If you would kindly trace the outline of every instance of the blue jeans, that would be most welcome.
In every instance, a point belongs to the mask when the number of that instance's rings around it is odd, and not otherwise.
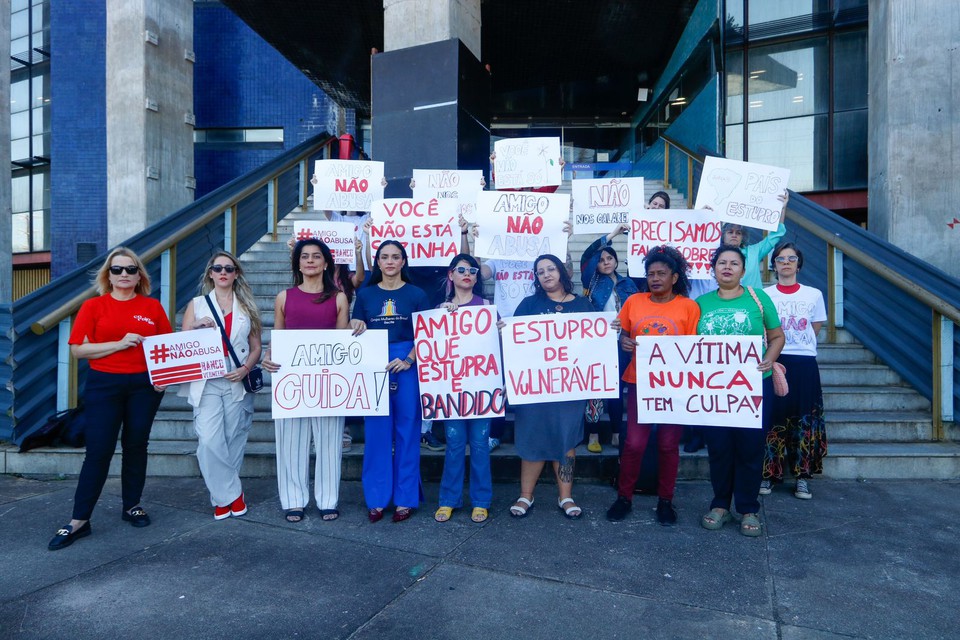
[[[123,511],[139,505],[146,475],[148,441],[154,417],[164,393],[155,391],[147,373],[129,374],[115,374],[89,370],[83,396],[86,419],[85,428],[86,452],[74,499],[73,518],[79,520],[89,520],[102,491],[119,437],[122,448],[121,485]]]
[[[490,430],[491,419],[477,419],[473,420],[445,420],[446,445],[444,466],[441,481],[439,500],[439,505],[457,508],[462,507],[462,496],[465,471],[465,449],[469,432],[470,454],[470,500],[473,507],[489,509],[492,501],[492,486],[488,438]]]

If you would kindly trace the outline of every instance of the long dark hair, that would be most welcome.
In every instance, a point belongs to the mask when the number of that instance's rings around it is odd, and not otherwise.
[[[402,244],[395,240],[386,240],[381,243],[376,252],[372,269],[372,274],[368,286],[379,284],[383,279],[383,275],[379,265],[379,257],[383,248],[389,246],[395,246],[400,250],[401,256],[404,262],[400,272],[400,277],[403,282],[408,283],[412,282],[410,275],[407,254]]]
[[[444,293],[444,298],[446,302],[451,302],[455,294],[455,290],[452,281],[449,276],[457,266],[459,262],[466,262],[469,266],[477,269],[476,279],[473,288],[474,295],[482,296],[483,292],[482,270],[477,260],[469,254],[461,253],[456,256],[452,259],[448,268],[448,276],[443,286],[445,288]]]
[[[655,198],[659,197],[664,200],[665,204],[665,209],[670,209],[670,196],[664,191],[658,191],[651,195],[648,201],[649,205]]]
[[[300,268],[300,260],[304,247],[311,245],[317,246],[321,250],[325,263],[325,267],[322,274],[323,291],[312,302],[319,304],[336,295],[339,291],[334,280],[334,264],[331,252],[327,245],[318,239],[309,238],[297,242],[292,253],[292,270],[294,286],[298,286],[304,282],[304,278]]]
[[[573,294],[573,284],[565,265],[559,258],[551,254],[544,254],[539,256],[535,259],[533,268],[534,274],[534,287],[536,295],[546,297],[546,293],[542,287],[537,276],[537,266],[540,261],[547,260],[552,262],[557,268],[559,272],[560,281],[566,294]]]
[[[687,276],[688,263],[678,249],[669,245],[655,246],[648,252],[644,260],[644,266],[645,270],[649,269],[651,265],[658,262],[667,265],[671,272],[678,275],[678,279],[672,288],[672,292],[677,295],[688,296],[689,284]]]
[[[355,290],[350,270],[344,265],[334,265],[334,278],[336,287],[345,294],[348,304],[352,302]]]

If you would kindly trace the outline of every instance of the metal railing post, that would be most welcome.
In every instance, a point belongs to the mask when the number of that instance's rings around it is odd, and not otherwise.
[[[57,382],[56,412],[64,411],[77,405],[77,374],[76,361],[70,353],[69,338],[72,328],[73,317],[69,316],[59,323],[58,328]]]
[[[945,318],[935,310],[932,310],[932,356],[933,360],[932,375],[932,412],[934,439],[941,442],[944,438],[944,422],[953,422],[953,376],[954,360],[953,355],[954,327],[953,322]]]
[[[267,185],[267,232],[272,234],[272,240],[277,241],[278,211],[278,178],[272,178]]]
[[[236,255],[236,204],[224,210],[224,250],[229,251],[231,254]]]
[[[669,178],[670,168],[669,161],[670,163],[670,144],[665,141],[664,146],[664,177],[663,181],[665,190],[670,188]]]
[[[827,278],[828,306],[827,343],[835,343],[837,339],[837,328],[844,325],[843,308],[843,254],[836,247],[827,244]]]
[[[309,184],[308,171],[308,158],[304,158],[299,163],[300,187],[300,193],[299,204],[302,208],[306,207],[308,195],[308,189],[307,185]]]
[[[160,300],[162,305],[168,316],[171,326],[175,326],[176,314],[177,310],[176,305],[176,245],[173,245],[162,253],[160,257],[161,261],[160,288]]]
[[[692,202],[694,198],[693,189],[694,172],[693,169],[693,159],[691,156],[687,156],[687,190],[686,197],[688,204]],[[689,205],[688,208],[692,208]]]

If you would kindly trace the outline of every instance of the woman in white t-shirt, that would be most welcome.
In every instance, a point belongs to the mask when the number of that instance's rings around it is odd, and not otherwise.
[[[764,289],[776,307],[787,342],[777,361],[785,366],[789,390],[788,396],[775,397],[772,429],[767,436],[760,495],[769,495],[774,484],[781,483],[788,469],[797,479],[794,494],[799,499],[811,499],[810,480],[815,473],[822,473],[822,459],[827,453],[827,442],[823,412],[823,397],[817,359],[817,335],[827,316],[822,295],[818,289],[799,284],[796,277],[803,265],[803,254],[792,242],[778,244],[772,255],[778,283]]]

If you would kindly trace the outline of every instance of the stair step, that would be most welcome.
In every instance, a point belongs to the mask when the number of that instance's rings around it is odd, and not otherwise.
[[[820,344],[818,347],[818,353],[817,357],[818,365],[853,364],[859,363],[866,364],[876,364],[877,360],[874,354],[858,344]]]
[[[898,374],[891,369],[883,365],[863,363],[825,364],[818,362],[822,385],[833,386],[842,385],[853,380],[860,386],[878,386],[903,385],[903,381]]]
[[[933,422],[930,413],[901,411],[888,412],[874,411],[825,411],[827,435],[829,446],[839,442],[853,443],[858,442],[869,443],[894,442],[901,443],[930,441],[933,437]]]
[[[911,388],[894,386],[882,387],[854,386],[825,386],[823,390],[825,411],[854,411],[861,410],[884,411],[930,411],[931,407],[930,402]]]

